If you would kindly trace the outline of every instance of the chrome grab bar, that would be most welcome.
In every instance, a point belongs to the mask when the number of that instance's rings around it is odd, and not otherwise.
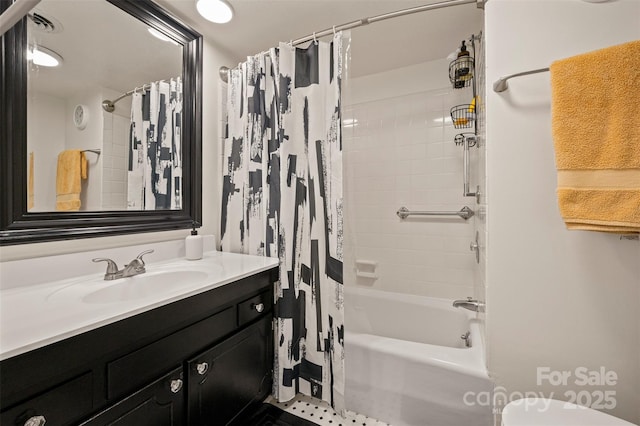
[[[413,215],[428,216],[458,216],[463,219],[466,220],[472,217],[474,214],[473,210],[466,206],[464,206],[461,210],[456,212],[448,211],[410,211],[405,207],[401,207],[397,212],[398,218],[405,219],[409,216]]]

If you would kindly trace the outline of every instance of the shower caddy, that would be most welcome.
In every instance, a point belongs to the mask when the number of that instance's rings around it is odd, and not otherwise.
[[[454,144],[463,146],[463,196],[476,197],[476,201],[479,202],[480,190],[478,185],[475,192],[470,192],[470,183],[469,168],[470,164],[469,153],[469,148],[474,147],[478,147],[477,138],[477,128],[476,111],[478,107],[478,103],[475,68],[475,61],[476,51],[475,42],[481,40],[482,33],[478,35],[472,34],[469,40],[472,53],[460,56],[451,62],[449,66],[449,78],[454,89],[460,89],[471,86],[472,90],[472,101],[468,104],[457,105],[451,108],[450,113],[453,126],[457,129],[473,129],[473,132],[464,132],[457,134],[454,138]],[[465,40],[462,40],[462,51],[466,51]]]

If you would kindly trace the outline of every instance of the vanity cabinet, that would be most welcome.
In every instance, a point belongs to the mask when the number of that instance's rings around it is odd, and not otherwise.
[[[20,425],[37,426],[41,424],[102,426],[107,425],[224,425],[252,405],[263,400],[271,391],[273,355],[272,311],[273,299],[273,283],[277,278],[276,268],[204,292],[2,361],[0,365],[0,424],[8,426]]]

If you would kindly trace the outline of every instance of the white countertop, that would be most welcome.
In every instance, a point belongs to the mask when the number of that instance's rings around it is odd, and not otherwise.
[[[104,272],[55,281],[0,290],[0,361],[62,340],[170,303],[194,295],[222,286],[278,265],[278,259],[213,251],[205,253],[203,259],[196,261],[173,259],[146,265],[147,273],[134,277],[111,281],[103,281]],[[89,301],[88,295],[98,295],[107,288],[108,294],[113,294],[111,286],[117,285],[119,289],[124,289],[128,280],[142,279],[147,288],[152,288],[154,277],[161,279],[164,272],[165,282],[157,291],[139,292],[131,299],[119,295],[122,299],[115,301]],[[176,274],[185,274],[196,279],[172,281]],[[134,289],[135,281],[130,281],[130,289]]]

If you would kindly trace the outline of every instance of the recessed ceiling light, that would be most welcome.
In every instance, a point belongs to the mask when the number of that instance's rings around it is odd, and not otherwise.
[[[153,28],[148,27],[148,32],[155,37],[163,41],[172,43],[173,44],[178,45],[178,43],[174,40],[167,36],[162,33],[154,28]]]
[[[59,66],[63,62],[63,58],[55,52],[42,46],[35,46],[27,51],[27,59],[32,61],[36,65],[47,67],[55,67]]]
[[[196,7],[201,16],[210,21],[216,23],[228,23],[233,17],[233,9],[230,4],[223,0],[197,0]]]

